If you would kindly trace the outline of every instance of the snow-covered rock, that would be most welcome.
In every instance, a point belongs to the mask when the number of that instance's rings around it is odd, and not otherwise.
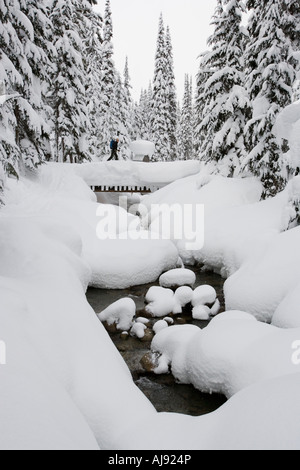
[[[196,281],[196,276],[194,272],[188,269],[176,269],[168,271],[160,276],[159,281],[161,287],[170,288],[180,287],[184,286],[188,286],[193,287]]]
[[[192,302],[193,307],[201,306],[206,305],[211,305],[215,303],[217,296],[216,290],[211,286],[209,285],[203,285],[196,288],[193,293]]]
[[[169,327],[169,325],[167,321],[163,320],[159,320],[154,324],[153,329],[154,333],[156,334],[160,331],[164,329]]]
[[[181,306],[181,307],[185,307],[187,304],[191,303],[193,296],[193,289],[187,286],[181,286],[183,287],[179,287],[175,292],[175,297],[179,302]]]
[[[148,291],[146,294],[145,299],[147,303],[155,302],[160,300],[161,299],[165,298],[166,299],[173,299],[174,294],[172,290],[170,289],[163,288],[158,286],[152,286]]]
[[[178,315],[178,314],[182,313],[182,304],[180,300],[175,296],[173,290],[165,288],[156,286],[152,286],[147,293],[145,298],[148,303],[145,309],[148,314],[153,317],[164,317],[170,314]]]
[[[211,309],[205,305],[198,305],[194,307],[192,311],[192,315],[194,320],[200,320],[204,321],[209,320],[211,313]]]
[[[139,339],[143,339],[144,338],[147,327],[145,324],[139,322],[135,322],[132,327],[130,331],[130,335]]]
[[[228,397],[232,396],[241,390],[264,379],[269,379],[290,374],[299,374],[299,369],[292,361],[294,338],[300,338],[300,329],[284,330],[257,321],[252,315],[241,312],[226,312],[214,318],[206,328],[202,330],[192,326],[185,326],[171,327],[158,333],[153,340],[151,350],[161,354],[156,372],[160,373],[170,368],[175,378],[182,383],[190,383],[203,392],[210,393],[214,392],[224,394]]]
[[[124,298],[117,301],[98,314],[98,318],[99,318],[101,322],[105,322],[109,325],[116,325],[117,330],[122,331],[129,331],[132,326],[134,317],[136,313],[136,306],[134,301],[130,298]]]

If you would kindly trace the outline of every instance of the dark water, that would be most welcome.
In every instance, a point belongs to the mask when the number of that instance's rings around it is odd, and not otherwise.
[[[125,340],[121,338],[120,333],[110,333],[111,338],[130,369],[134,382],[149,399],[159,412],[171,412],[182,413],[193,416],[199,416],[213,411],[219,408],[226,400],[225,396],[215,394],[211,395],[203,394],[190,385],[177,384],[171,374],[158,376],[145,371],[141,364],[141,359],[149,352],[151,344],[151,338],[145,341],[141,341],[136,338],[129,337]],[[97,314],[99,313],[114,302],[125,297],[130,297],[135,301],[137,308],[137,316],[144,316],[143,311],[145,304],[145,296],[150,287],[159,283],[137,286],[124,290],[88,289],[87,298],[90,304]],[[224,305],[223,288],[224,280],[219,276],[213,273],[202,272],[200,268],[189,268],[194,270],[197,276],[197,281],[195,287],[205,284],[209,284],[216,289],[221,305],[221,311],[224,311]],[[174,317],[174,324],[181,324],[188,323],[197,325],[200,329],[207,326],[208,322],[194,321],[191,315],[191,311],[187,310],[181,317]],[[154,319],[149,321],[154,324],[158,319]]]

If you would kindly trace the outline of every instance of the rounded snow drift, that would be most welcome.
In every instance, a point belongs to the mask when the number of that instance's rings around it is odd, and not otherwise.
[[[193,307],[194,307],[202,305],[210,305],[212,306],[215,302],[217,298],[217,295],[216,291],[212,286],[208,285],[204,285],[195,289],[193,296],[192,303]]]
[[[161,287],[170,288],[176,288],[184,286],[188,286],[193,287],[196,281],[196,276],[194,272],[190,270],[186,269],[174,269],[167,272],[161,275],[159,282]]]

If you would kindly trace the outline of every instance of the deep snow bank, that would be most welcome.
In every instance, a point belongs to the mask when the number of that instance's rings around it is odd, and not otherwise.
[[[260,382],[239,392],[217,411],[200,418],[193,418],[181,415],[162,413],[156,416],[149,417],[146,427],[141,434],[138,429],[132,429],[132,434],[122,436],[122,449],[149,449],[216,450],[292,450],[299,449],[300,432],[299,428],[300,408],[299,394],[300,390],[300,374],[294,374],[270,380]]]
[[[132,226],[139,227],[139,219],[127,213],[122,207],[98,204],[95,196],[89,189],[84,181],[75,174],[71,166],[55,165],[51,164],[43,167],[34,181],[10,182],[5,198],[9,209],[9,213],[17,216],[28,213],[35,216],[52,218],[53,222],[49,224],[49,232],[56,237],[56,225],[65,225],[72,228],[79,236],[79,242],[82,246],[83,257],[91,269],[92,276],[89,282],[93,287],[119,289],[155,281],[166,270],[176,267],[178,259],[178,253],[173,244],[167,240],[135,239],[128,234]],[[100,222],[104,220],[103,215],[114,223],[105,223],[105,233],[103,239],[99,239],[103,225],[99,228]],[[101,208],[105,207],[105,214]],[[120,234],[127,239],[123,240]]]
[[[300,275],[300,252],[298,248],[300,241],[300,227],[282,233],[268,240],[267,244],[262,243],[255,256],[250,259],[231,277],[226,282],[224,287],[227,309],[241,309],[253,314],[258,320],[262,321],[271,322],[274,314],[276,310],[288,295],[299,285]],[[286,314],[291,318],[285,323],[283,317],[284,313],[281,305],[281,314],[277,313],[277,322],[280,314],[281,319],[281,326],[300,326],[300,317],[291,321],[292,310],[296,308],[296,312],[299,312],[296,302],[293,306],[289,304]]]
[[[7,364],[0,367],[1,382],[0,397],[0,447],[4,449],[85,449],[110,448],[112,443],[125,428],[134,424],[135,420],[142,419],[144,414],[154,413],[152,406],[133,384],[130,373],[101,324],[86,301],[85,290],[91,278],[91,270],[82,253],[82,242],[79,231],[75,231],[66,217],[63,224],[58,218],[48,217],[40,212],[35,216],[36,204],[46,209],[45,201],[35,199],[35,188],[32,195],[24,193],[25,182],[18,188],[14,187],[7,199],[15,200],[15,204],[9,204],[0,211],[0,322],[1,340],[5,342],[7,353]],[[20,190],[26,197],[24,203],[17,204]],[[72,202],[76,208],[76,199]]]
[[[205,242],[202,250],[192,251],[186,251],[186,239],[175,241],[181,257],[187,263],[192,264],[196,262],[203,262],[216,270],[221,271],[224,266],[223,259],[225,254],[219,250],[224,248],[224,244],[218,250],[218,245],[224,238],[224,231],[230,232],[226,237],[226,241],[231,240],[234,233],[234,226],[239,226],[235,210],[241,214],[245,207],[258,202],[261,196],[262,186],[255,178],[235,179],[206,175],[205,167],[200,174],[180,180],[150,195],[143,198],[142,202],[149,209],[149,214],[144,220],[144,224],[148,224],[152,233],[161,232],[160,220],[155,209],[155,205],[181,205],[183,211],[186,204],[192,207],[204,205],[205,218],[204,225]],[[184,234],[191,236],[191,234],[186,234],[186,226]],[[172,228],[168,231],[172,233]],[[215,255],[215,245],[217,253]]]
[[[293,178],[284,191],[273,198],[260,202],[261,185],[255,178],[233,179],[207,174],[208,169],[202,168],[200,175],[189,177],[176,182],[149,196],[142,198],[150,213],[142,221],[154,232],[160,231],[159,217],[152,208],[152,204],[178,204],[183,206],[187,204],[204,204],[205,215],[204,224],[204,248],[192,251],[186,251],[184,240],[175,243],[183,260],[188,264],[199,263],[229,279],[225,283],[226,309],[245,311],[254,315],[261,321],[271,322],[275,313],[274,324],[283,327],[300,327],[300,319],[296,287],[300,281],[298,253],[299,239],[299,229],[294,227],[297,216],[296,207],[300,198],[300,177]]]
[[[151,184],[169,184],[176,180],[192,175],[198,174],[200,170],[200,162],[192,160],[191,161],[165,162],[148,163],[127,161],[107,162],[68,165],[66,164],[61,164],[65,168],[67,166],[71,167],[75,174],[84,180],[90,186],[141,186]],[[53,164],[56,166],[60,164]]]

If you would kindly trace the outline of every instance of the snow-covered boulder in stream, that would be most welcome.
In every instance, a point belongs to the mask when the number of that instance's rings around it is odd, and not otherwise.
[[[166,373],[170,368],[177,381],[186,384],[192,384],[196,388],[205,393],[222,393],[229,398],[241,390],[261,380],[274,378],[288,374],[299,374],[299,368],[292,362],[294,340],[300,337],[300,329],[283,330],[257,321],[252,315],[242,312],[236,311],[221,314],[213,319],[205,329],[201,330],[194,325],[174,326],[160,332],[155,336],[151,346],[153,353],[161,353],[155,373]]]
[[[146,301],[148,304],[145,309],[150,316],[159,318],[164,317],[170,314],[178,314],[182,313],[182,308],[179,299],[175,297],[174,292],[170,289],[165,288],[156,286],[152,286],[149,290],[146,295]]]
[[[117,330],[122,331],[129,331],[133,324],[133,319],[136,313],[136,306],[134,301],[130,298],[124,298],[115,302],[100,313],[99,312],[98,317],[102,322],[106,322],[110,326],[115,324]]]
[[[173,269],[161,275],[159,281],[161,287],[168,288],[175,288],[185,286],[193,287],[196,281],[196,276],[194,272],[188,269]]]

